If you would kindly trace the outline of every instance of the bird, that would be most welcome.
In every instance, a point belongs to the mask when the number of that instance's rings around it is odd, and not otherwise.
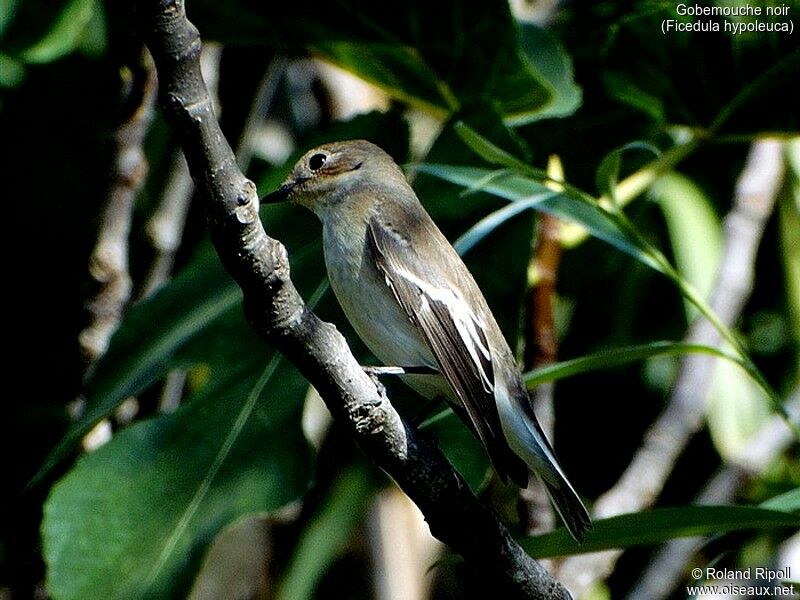
[[[384,365],[407,368],[411,374],[402,375],[403,381],[427,399],[445,398],[479,438],[503,482],[509,478],[522,488],[528,487],[531,470],[539,476],[555,508],[572,536],[580,543],[592,526],[587,510],[559,464],[554,451],[537,420],[518,365],[482,293],[463,261],[430,217],[394,159],[380,147],[366,140],[348,140],[325,144],[305,152],[280,187],[262,199],[265,204],[287,200],[312,210],[321,220],[324,259],[331,288],[356,333]]]

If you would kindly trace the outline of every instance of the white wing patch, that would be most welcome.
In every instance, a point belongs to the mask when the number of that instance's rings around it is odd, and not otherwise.
[[[485,325],[462,298],[454,293],[451,289],[435,286],[422,280],[406,269],[398,268],[396,274],[404,278],[420,291],[420,311],[431,311],[429,299],[444,304],[452,319],[461,339],[480,375],[483,389],[490,394],[493,390],[493,383],[483,365],[491,361],[491,354],[486,342]],[[389,286],[393,287],[391,280],[387,276],[386,281]]]

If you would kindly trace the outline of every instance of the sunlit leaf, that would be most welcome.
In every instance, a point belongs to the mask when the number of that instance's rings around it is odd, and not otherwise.
[[[721,223],[709,199],[695,183],[679,173],[672,172],[663,175],[657,179],[649,190],[649,194],[658,204],[664,214],[677,269],[698,291],[701,296],[708,299],[716,276],[722,245],[722,230]],[[692,321],[698,314],[696,307],[685,300],[688,321]]]
[[[635,150],[648,152],[654,154],[657,158],[660,154],[660,151],[650,144],[643,142],[638,141],[628,143],[614,150],[605,156],[601,161],[596,172],[596,184],[600,194],[610,199],[613,204],[617,204],[617,195],[616,190],[623,158],[624,154]]]
[[[542,119],[570,116],[581,105],[582,95],[581,88],[574,82],[572,59],[550,31],[531,24],[523,24],[520,28],[520,43],[523,53],[554,91],[553,97],[547,105],[540,110],[509,120],[509,124],[515,126]]]
[[[544,382],[553,381],[588,372],[617,366],[658,356],[680,355],[694,353],[701,353],[724,358],[738,365],[740,361],[738,357],[711,346],[682,342],[659,341],[640,345],[617,348],[611,348],[574,359],[550,364],[535,369],[524,374],[524,381],[529,388]]]
[[[800,512],[800,487],[798,487],[761,503],[760,507],[765,509],[786,512]]]
[[[511,201],[529,200],[535,196],[542,196],[541,201],[533,203],[532,207],[536,210],[552,214],[564,220],[580,224],[594,235],[650,267],[660,271],[661,267],[647,250],[643,248],[638,240],[629,236],[610,213],[593,204],[562,193],[555,194],[545,186],[532,178],[518,173],[510,173],[497,177],[489,177],[493,171],[484,168],[434,164],[425,164],[418,167],[420,171],[469,188],[483,182],[481,189]]]

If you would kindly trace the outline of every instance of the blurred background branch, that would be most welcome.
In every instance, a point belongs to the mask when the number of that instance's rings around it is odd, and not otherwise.
[[[706,403],[717,362],[716,358],[700,354],[685,356],[666,408],[644,435],[643,442],[618,482],[595,502],[592,515],[600,518],[641,510],[654,504],[681,454],[691,438],[703,425]],[[784,164],[781,141],[765,139],[753,143],[736,185],[733,207],[725,219],[722,257],[710,302],[712,308],[727,326],[734,326],[752,289],[757,249],[783,180]],[[580,594],[611,574],[621,552],[610,551],[569,558],[560,566],[559,573],[570,589]],[[694,323],[686,338],[688,342],[718,345],[721,340],[718,330],[702,317]]]

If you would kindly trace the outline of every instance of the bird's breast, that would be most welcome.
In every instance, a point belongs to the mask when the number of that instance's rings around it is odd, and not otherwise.
[[[390,366],[435,366],[435,361],[417,328],[412,324],[372,259],[370,251],[366,246],[366,225],[362,231],[345,231],[342,227],[330,226],[327,222],[323,228],[326,267],[331,286],[345,314],[358,335],[379,360]]]

